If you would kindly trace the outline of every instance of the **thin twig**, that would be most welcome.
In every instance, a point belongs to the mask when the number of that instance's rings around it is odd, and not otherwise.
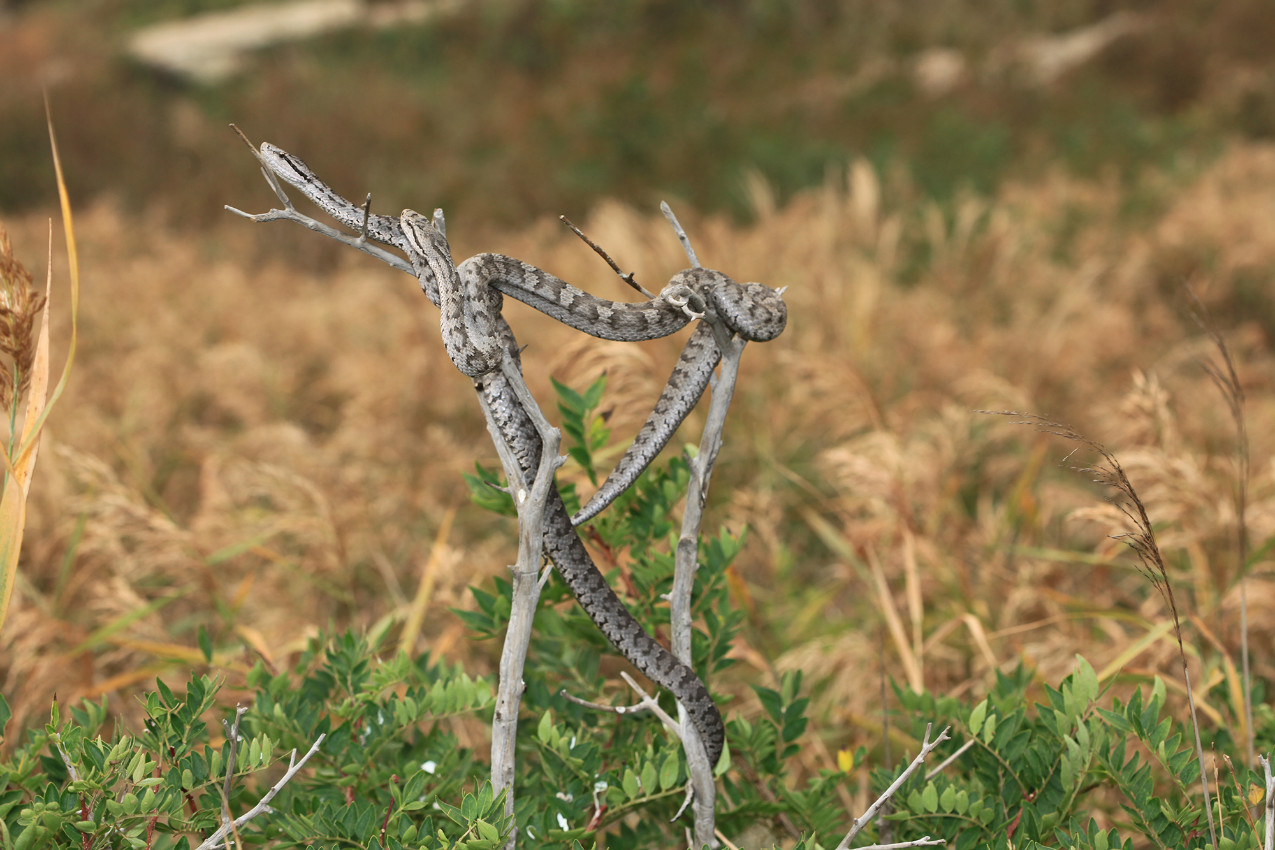
[[[677,735],[681,737],[685,728],[692,727],[692,724],[682,724],[666,712],[659,704],[655,697],[649,694],[625,671],[621,671],[620,676],[633,691],[641,697],[641,701],[635,706],[628,708],[628,711],[649,710]]]
[[[229,205],[224,205],[226,210],[255,223],[260,223],[281,220],[293,221],[313,231],[368,254],[398,270],[414,276],[414,271],[410,262],[399,256],[369,241],[362,236],[354,236],[324,223],[318,221],[292,208],[286,209],[273,209],[264,213],[252,214]]]
[[[702,268],[688,236],[667,202],[661,201],[660,208],[665,217],[676,233],[693,268]]]
[[[289,768],[280,780],[273,785],[255,806],[229,824],[229,830],[225,824],[198,846],[195,850],[213,850],[223,845],[227,836],[231,831],[236,830],[260,814],[272,811],[269,806],[270,802],[318,750],[326,734],[319,735],[310,749],[300,760],[296,760],[296,749],[292,751],[289,761]]]
[[[372,200],[372,194],[368,192],[363,207],[363,215],[359,230],[359,239],[368,239],[367,228],[367,224],[369,219]]]
[[[247,146],[257,161],[266,181],[279,200],[284,204],[286,209],[295,211],[293,204],[282,187],[277,176],[262,158],[262,154],[237,125],[233,124],[229,125],[239,137]],[[227,205],[226,209],[245,215]]]
[[[656,297],[638,283],[633,272],[623,272],[607,252],[596,243],[564,215],[560,215],[559,219],[604,260],[619,277],[629,286],[649,299]]]
[[[617,715],[629,715],[651,710],[651,706],[644,700],[636,704],[630,705],[608,705],[587,700],[572,694],[564,688],[559,691],[558,695],[571,702],[594,711],[613,713]]]
[[[893,796],[906,781],[924,762],[927,756],[941,743],[949,739],[950,727],[946,727],[931,743],[930,736],[933,724],[927,724],[921,750],[908,766],[862,815],[855,820],[847,834],[837,846],[836,850],[847,850],[853,840],[862,829],[875,818],[876,814]],[[945,843],[940,840],[932,840],[927,836],[919,841],[894,845],[880,845],[880,847],[893,847],[916,846]]]
[[[925,774],[927,780],[931,779],[938,775],[967,751],[974,746],[976,742],[974,739],[970,739],[949,756]]]
[[[621,677],[642,699],[636,708],[652,711],[683,743],[684,748],[688,746],[687,730],[695,730],[693,724],[686,722],[685,713],[679,703],[679,715],[682,721],[675,720],[659,706],[658,701],[637,684],[627,672],[621,672]],[[712,812],[710,804],[709,822],[706,826],[699,821],[702,816],[701,807],[701,791],[692,775],[686,794],[681,805],[669,821],[674,822],[679,819],[689,803],[695,803],[695,814],[693,847],[714,846],[712,838],[706,840],[699,837],[705,829],[711,837],[715,831],[715,826],[712,822]],[[688,760],[688,769],[694,753],[698,749],[700,757],[707,761],[702,745],[696,732],[690,731],[692,746],[686,750]]]
[[[279,220],[293,221],[313,231],[376,257],[392,267],[414,276],[414,269],[409,261],[372,243],[367,234],[367,227],[370,216],[371,196],[369,192],[362,208],[362,218],[358,236],[353,236],[298,211],[285,191],[278,177],[268,165],[259,151],[236,124],[229,125],[246,145],[259,165],[264,178],[284,208],[257,214],[251,214],[230,205],[224,205],[224,209],[255,223],[261,223]],[[436,209],[436,215],[442,212]]]
[[[227,737],[228,747],[227,762],[221,797],[222,822],[223,828],[230,832],[232,821],[229,810],[229,801],[236,764],[239,739],[239,727],[242,716],[247,710],[247,706],[237,705],[233,723],[227,723],[223,718],[223,725]]]
[[[1264,850],[1275,850],[1275,777],[1273,777],[1270,762],[1266,756],[1259,756],[1258,760],[1264,771],[1265,803],[1264,824],[1265,828],[1264,839]]]

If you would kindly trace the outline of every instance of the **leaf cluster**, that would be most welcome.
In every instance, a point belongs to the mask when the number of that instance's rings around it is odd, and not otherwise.
[[[949,753],[961,749],[961,755],[937,775],[913,777],[896,798],[896,808],[885,821],[897,841],[931,834],[958,848],[1058,845],[1099,850],[1148,846],[1163,848],[1193,846],[1206,839],[1198,765],[1189,737],[1165,712],[1165,684],[1157,678],[1146,696],[1139,688],[1125,701],[1111,697],[1109,706],[1092,666],[1080,658],[1076,670],[1056,687],[1045,686],[1045,700],[1034,705],[1027,690],[1035,684],[1025,668],[997,676],[996,688],[972,708],[934,695],[897,691],[912,728],[932,717],[938,724],[951,723],[954,731]],[[1239,767],[1232,787],[1221,792],[1221,846],[1233,849],[1261,846],[1244,787],[1262,782],[1259,776]],[[883,789],[897,774],[883,767],[875,772],[874,782]]]
[[[64,722],[56,705],[44,730],[33,730],[0,766],[6,790],[0,801],[0,838],[7,847],[191,847],[221,824],[223,805],[231,818],[251,808],[277,778],[290,750],[306,750],[319,734],[327,735],[316,755],[272,803],[272,813],[237,828],[240,841],[278,846],[445,847],[492,848],[500,845],[508,828],[501,797],[477,777],[476,762],[446,727],[447,718],[484,711],[491,703],[491,686],[426,658],[377,659],[375,646],[349,632],[329,640],[316,638],[292,670],[274,675],[259,663],[247,677],[254,698],[243,714],[228,780],[229,741],[211,732],[203,716],[213,712],[221,682],[205,676],[192,677],[180,695],[161,680],[145,700],[146,726],[136,734],[103,731],[109,717],[105,704],[84,703]]]

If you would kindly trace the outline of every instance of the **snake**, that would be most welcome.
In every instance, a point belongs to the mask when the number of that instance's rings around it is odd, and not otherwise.
[[[507,355],[519,369],[519,345],[501,310],[504,295],[517,299],[569,326],[604,340],[632,341],[654,339],[677,332],[693,319],[713,315],[731,332],[751,341],[767,341],[779,335],[786,325],[786,309],[780,292],[758,283],[739,284],[718,270],[694,268],[677,273],[653,300],[636,304],[599,299],[536,267],[505,255],[484,252],[455,265],[444,233],[427,218],[409,209],[397,217],[373,214],[339,195],[322,181],[298,158],[269,143],[261,144],[260,160],[273,174],[298,189],[334,219],[372,239],[405,252],[424,293],[440,310],[440,325],[446,353],[460,372],[470,378],[493,418],[498,432],[517,460],[525,487],[533,485],[543,447],[537,429],[500,367]],[[571,517],[555,484],[550,485],[544,511],[544,543],[546,554],[586,614],[625,659],[653,681],[675,694],[699,733],[710,763],[716,766],[725,746],[725,727],[719,710],[699,674],[648,634],[616,594],[590,556],[575,528],[626,489],[664,446],[707,387],[721,354],[709,322],[701,322],[691,335],[653,411],[628,452],[581,511]]]

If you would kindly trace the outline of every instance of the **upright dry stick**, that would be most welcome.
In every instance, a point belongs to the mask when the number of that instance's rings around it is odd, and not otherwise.
[[[521,482],[521,470],[517,460],[502,438],[494,416],[482,393],[478,393],[490,431],[510,485],[519,523],[519,555],[517,563],[511,568],[512,586],[511,613],[500,660],[498,691],[493,724],[491,779],[495,790],[506,790],[505,812],[512,817],[514,810],[515,751],[519,710],[524,684],[523,673],[540,592],[543,585],[540,568],[543,562],[544,512],[556,470],[564,459],[558,455],[561,433],[547,422],[512,358],[506,357],[502,367],[506,378],[536,425],[542,444],[540,463],[530,492],[515,482]],[[516,829],[505,845],[511,850],[516,845]]]
[[[732,334],[716,316],[706,316],[722,356],[719,374],[712,386],[710,406],[696,457],[690,459],[691,473],[682,523],[675,555],[675,572],[673,588],[670,598],[671,640],[674,654],[685,663],[692,663],[693,616],[691,612],[692,592],[698,568],[698,545],[704,510],[714,465],[722,444],[722,433],[733,395],[741,356],[747,340]],[[712,842],[713,810],[715,791],[713,768],[698,745],[687,746],[688,768],[693,794],[696,847]],[[693,267],[699,267],[699,262],[688,236],[667,203],[661,203],[661,209],[676,233]],[[684,709],[680,720],[685,724]]]
[[[1264,789],[1265,793],[1264,822],[1264,850],[1275,850],[1275,777],[1273,777],[1269,759],[1265,756],[1259,756],[1258,760],[1264,770]]]

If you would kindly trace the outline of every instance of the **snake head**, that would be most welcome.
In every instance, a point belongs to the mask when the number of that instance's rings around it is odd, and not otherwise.
[[[687,310],[687,305],[697,308],[702,304],[715,313],[731,331],[751,341],[768,341],[778,336],[785,328],[787,317],[786,305],[779,291],[759,283],[739,284],[722,272],[710,269],[699,268],[686,270],[677,274],[661,294],[669,303]],[[687,290],[695,294],[691,299],[685,294]]]
[[[450,246],[445,236],[440,232],[431,219],[411,209],[404,209],[400,218],[402,230],[413,255],[424,257],[442,256],[451,264]]]
[[[659,297],[673,307],[677,308],[691,320],[696,320],[704,318],[708,306],[700,289],[694,285],[685,283],[675,278],[661,292]]]

